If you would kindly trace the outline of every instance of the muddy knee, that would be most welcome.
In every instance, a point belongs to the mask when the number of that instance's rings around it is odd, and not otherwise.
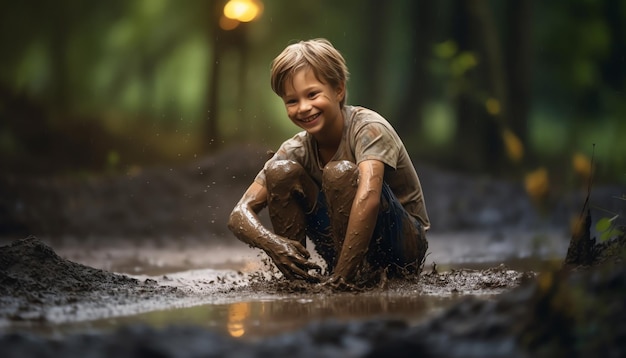
[[[314,207],[318,196],[319,188],[301,165],[295,161],[289,160],[277,160],[268,164],[265,170],[267,188],[270,195],[270,200],[274,200],[278,199],[283,200],[294,196],[304,200],[299,202],[304,205],[304,209],[308,212]]]
[[[358,169],[357,165],[349,161],[337,161],[329,162],[325,167],[323,173],[324,190],[346,190],[350,188],[356,188],[358,181]]]
[[[265,169],[266,181],[269,187],[283,183],[293,183],[304,174],[304,170],[302,166],[296,162],[291,160],[277,160],[268,164],[267,168]]]

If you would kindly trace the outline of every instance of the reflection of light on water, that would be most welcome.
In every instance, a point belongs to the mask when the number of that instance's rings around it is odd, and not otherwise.
[[[242,302],[229,305],[228,310],[228,320],[227,327],[229,334],[233,337],[242,337],[245,333],[245,328],[244,321],[249,317],[250,313],[250,304],[247,302]]]
[[[243,336],[245,332],[245,328],[243,324],[244,323],[229,322],[227,327],[229,332],[231,336],[236,338],[241,337]]]

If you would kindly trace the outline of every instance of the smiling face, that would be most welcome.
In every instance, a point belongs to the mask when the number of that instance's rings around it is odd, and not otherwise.
[[[303,68],[295,73],[292,78],[284,83],[284,94],[282,98],[285,104],[288,116],[292,122],[315,137],[319,142],[323,142],[340,138],[343,130],[343,117],[340,104],[345,95],[345,86],[341,85],[335,89],[326,83],[320,82],[310,68]]]

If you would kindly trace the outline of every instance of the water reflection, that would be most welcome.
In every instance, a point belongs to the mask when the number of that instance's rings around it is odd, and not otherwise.
[[[170,325],[191,325],[198,326],[230,336],[245,339],[261,338],[299,329],[309,323],[324,320],[346,321],[356,319],[369,319],[382,318],[401,319],[410,323],[414,323],[454,303],[460,297],[441,297],[420,295],[416,293],[377,293],[319,295],[293,296],[282,298],[258,299],[250,301],[225,304],[215,304],[153,312],[133,316],[89,322],[89,328],[101,330],[113,329],[130,324],[145,324],[156,327],[162,327]],[[76,325],[71,325],[76,329]]]
[[[234,303],[228,306],[228,316],[227,329],[229,334],[234,337],[242,337],[245,333],[245,322],[250,316],[250,308],[251,304],[247,302],[242,302],[238,303]]]

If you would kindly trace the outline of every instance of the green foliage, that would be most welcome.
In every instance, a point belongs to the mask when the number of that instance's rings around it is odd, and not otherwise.
[[[595,226],[596,231],[600,232],[600,241],[606,241],[624,235],[623,226],[618,225],[617,223],[620,216],[619,214],[616,214],[611,217],[603,217],[598,220]],[[626,202],[626,195],[622,195],[621,197],[615,197],[616,199],[621,200]]]
[[[402,136],[418,143],[426,138],[429,144],[406,143],[421,155],[436,145],[439,153],[459,153],[469,150],[456,141],[459,130],[457,100],[460,93],[471,96],[484,112],[485,93],[485,61],[477,44],[484,43],[480,33],[467,24],[469,17],[466,3],[449,0],[418,5],[412,0],[387,2],[351,0],[341,1],[265,0],[263,16],[241,28],[240,39],[232,33],[213,34],[212,23],[217,17],[214,1],[118,0],[99,2],[26,0],[6,3],[0,15],[0,143],[2,154],[18,155],[32,143],[32,136],[21,133],[20,116],[5,109],[13,97],[23,98],[42,115],[36,126],[62,126],[79,116],[81,121],[95,121],[120,137],[129,137],[124,122],[149,123],[189,134],[191,141],[260,141],[271,147],[298,129],[287,119],[279,101],[268,87],[269,63],[288,42],[315,37],[327,37],[342,51],[350,67],[349,103],[372,107],[402,127]],[[527,32],[533,45],[531,73],[533,85],[527,137],[522,140],[530,153],[559,162],[573,151],[594,141],[599,147],[600,178],[614,178],[626,168],[626,145],[622,133],[626,132],[626,109],[623,35],[626,31],[626,3],[607,0],[593,1],[535,2]],[[504,51],[509,38],[505,4],[489,2]],[[218,113],[208,113],[209,83],[214,76],[219,76]],[[215,43],[223,45],[224,56],[219,74],[211,74]],[[221,138],[206,138],[205,123],[218,118]],[[476,125],[476,133],[461,133],[489,146],[482,126]],[[416,109],[409,114],[395,114],[415,97]],[[421,19],[436,18],[428,27],[417,26],[417,14]],[[416,91],[414,73],[421,74],[423,89]],[[468,113],[468,121],[484,120],[475,113]],[[412,44],[421,41],[424,51],[415,51]],[[114,147],[122,159],[129,157]]]
[[[600,241],[606,241],[619,236],[624,233],[615,225],[615,220],[620,216],[616,215],[610,218],[606,217],[601,218],[595,225],[596,230],[600,233]]]
[[[442,71],[442,75],[447,75],[453,78],[460,78],[468,71],[475,67],[478,63],[478,61],[475,54],[469,51],[458,51],[458,46],[454,40],[447,40],[434,46],[433,51],[435,56],[434,61],[442,61],[442,63],[433,65],[440,67],[440,71]]]

